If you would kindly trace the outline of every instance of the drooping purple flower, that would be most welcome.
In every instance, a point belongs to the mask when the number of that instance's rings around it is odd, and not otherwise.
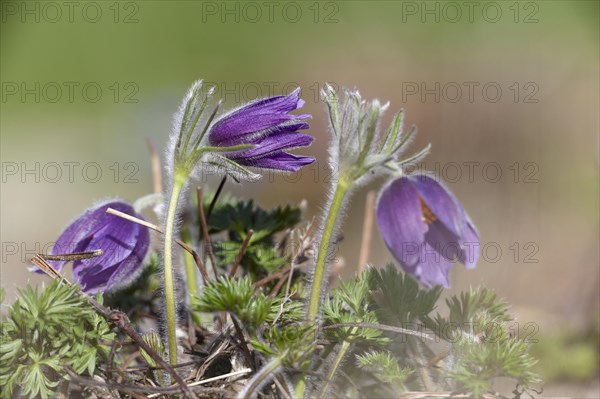
[[[434,284],[449,287],[448,274],[454,260],[458,260],[468,268],[475,267],[479,254],[479,236],[461,204],[457,200],[448,190],[431,177],[424,175],[414,175],[394,180],[383,188],[377,206],[377,218],[380,231],[387,246],[406,272],[410,273],[426,286]]]
[[[73,265],[74,280],[81,285],[83,291],[89,294],[93,294],[100,290],[114,290],[127,285],[141,272],[142,263],[148,251],[150,239],[148,230],[146,227],[105,212],[109,207],[119,211],[143,219],[128,203],[118,200],[113,200],[100,204],[88,209],[78,217],[65,229],[56,242],[51,251],[52,255],[94,251],[100,249],[104,252],[101,256],[75,261]],[[50,261],[57,270],[61,270],[68,261]]]
[[[252,102],[228,113],[223,116],[211,126],[208,135],[210,145],[223,147],[250,144],[254,147],[242,150],[223,154],[230,160],[240,165],[261,168],[274,169],[286,171],[295,171],[315,161],[314,157],[299,156],[288,153],[289,150],[310,145],[313,140],[312,136],[297,132],[310,126],[302,120],[312,117],[308,114],[295,115],[290,112],[303,107],[304,101],[299,98],[300,88],[285,96],[275,96]]]

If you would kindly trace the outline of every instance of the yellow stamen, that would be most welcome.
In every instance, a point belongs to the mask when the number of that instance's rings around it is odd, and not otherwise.
[[[422,210],[422,220],[428,225],[432,224],[433,222],[437,221],[437,217],[431,210],[423,200],[420,196],[419,198]]]

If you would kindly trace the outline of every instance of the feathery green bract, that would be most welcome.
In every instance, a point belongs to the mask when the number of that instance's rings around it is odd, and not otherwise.
[[[110,347],[102,343],[113,340],[114,336],[105,320],[97,314],[82,295],[78,294],[76,286],[68,286],[53,282],[41,292],[28,287],[21,291],[18,299],[9,308],[7,317],[2,319],[0,355],[0,384],[2,388],[1,398],[10,398],[17,396],[50,398],[55,396],[55,389],[64,382],[67,374],[63,367],[69,367],[79,374],[94,375],[98,356],[107,357]],[[97,299],[100,303],[102,298],[98,295]]]
[[[429,290],[420,287],[417,281],[409,275],[399,272],[398,268],[389,262],[386,267],[378,270],[372,268],[368,270],[367,277],[373,301],[378,305],[377,313],[382,323],[394,325],[402,327],[405,324],[410,323],[419,319],[426,319],[434,308],[437,301],[442,291],[442,287],[436,286]]]
[[[383,382],[397,386],[402,386],[404,382],[413,371],[413,370],[408,367],[399,367],[398,360],[391,352],[385,351],[375,351],[359,355],[356,357],[359,368],[372,373]]]
[[[229,231],[231,235],[239,235],[236,238],[244,237],[249,229],[253,229],[254,233],[250,243],[257,242],[269,238],[275,233],[295,226],[300,220],[301,212],[299,208],[289,205],[282,207],[277,207],[269,211],[267,211],[255,205],[253,200],[249,200],[244,202],[241,201],[236,203],[230,202],[221,207],[215,208],[211,217],[209,225],[212,233],[223,231]]]
[[[302,311],[300,302],[287,302],[282,310],[280,297],[272,298],[260,293],[256,293],[249,275],[238,279],[234,279],[224,276],[215,281],[212,281],[204,287],[202,294],[197,297],[194,306],[197,311],[208,312],[228,311],[232,313],[239,318],[246,327],[251,335],[255,334],[263,323],[273,323],[277,316],[279,321],[283,323],[289,320],[300,320]]]
[[[452,343],[451,352],[442,362],[442,366],[454,389],[467,391],[477,397],[492,390],[494,378],[507,377],[516,379],[518,383],[525,388],[540,382],[539,378],[531,369],[537,363],[529,353],[529,343],[512,336],[506,323],[512,320],[507,304],[487,288],[480,287],[445,300],[450,312],[447,318],[437,315],[430,325],[439,337]]]
[[[235,261],[242,243],[251,228],[254,232],[241,261],[251,273],[262,276],[278,270],[290,261],[277,250],[282,246],[276,240],[275,234],[294,227],[300,220],[301,212],[298,207],[289,205],[282,207],[277,207],[268,211],[254,204],[253,200],[235,202],[230,200],[226,203],[215,207],[208,223],[211,234],[226,231],[229,238],[225,240],[215,244],[215,251],[224,265],[231,264]]]
[[[369,286],[367,280],[368,272],[364,272],[361,279],[355,277],[341,283],[339,288],[332,290],[331,296],[327,298],[323,305],[323,315],[325,323],[330,325],[344,323],[378,323],[377,317],[374,311],[370,310],[369,291]],[[329,335],[335,338],[334,340],[356,340],[367,341],[374,340],[385,341],[381,330],[369,328],[349,326],[328,330]]]
[[[264,337],[259,337],[251,338],[250,342],[257,351],[267,357],[275,357],[285,355],[282,359],[282,365],[288,367],[299,369],[309,360],[308,355],[314,352],[317,343],[315,328],[313,325],[305,324],[298,320],[294,322],[272,325],[264,331]]]

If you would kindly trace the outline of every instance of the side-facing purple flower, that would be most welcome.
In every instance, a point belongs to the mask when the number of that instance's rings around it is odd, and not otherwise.
[[[100,290],[111,291],[130,284],[138,275],[141,270],[142,263],[148,251],[150,239],[148,228],[105,212],[109,207],[119,211],[143,219],[128,203],[118,200],[111,200],[91,207],[73,221],[61,234],[51,251],[52,255],[93,251],[101,249],[103,254],[97,257],[76,261],[73,265],[74,280],[80,285],[85,293],[93,294]],[[54,267],[58,270],[63,268],[67,261],[51,261]]]
[[[479,236],[461,204],[457,200],[447,189],[431,177],[424,175],[414,175],[395,179],[383,188],[377,206],[377,218],[380,231],[387,246],[406,272],[410,273],[426,286],[434,284],[449,287],[448,274],[454,260],[458,260],[468,268],[475,267],[479,254]]]
[[[298,156],[286,152],[292,149],[309,146],[313,140],[312,136],[297,132],[310,126],[302,120],[312,117],[308,114],[293,115],[289,113],[302,107],[305,102],[299,98],[300,88],[285,96],[278,96],[257,100],[232,111],[224,115],[211,126],[208,135],[209,144],[213,146],[226,147],[249,144],[254,146],[238,151],[225,153],[226,158],[240,165],[261,168],[273,169],[287,171],[295,171],[315,161],[314,157]]]

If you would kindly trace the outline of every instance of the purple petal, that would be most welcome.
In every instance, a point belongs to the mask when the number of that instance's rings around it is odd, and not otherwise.
[[[391,182],[388,186],[383,189],[377,205],[377,219],[381,234],[387,246],[394,256],[409,273],[414,272],[420,257],[420,248],[424,242],[426,230],[426,226],[422,219],[422,209],[417,191],[408,178],[401,178]]]
[[[479,235],[469,220],[467,223],[467,234],[463,237],[462,244],[462,251],[458,255],[458,259],[466,268],[470,269],[475,267],[479,257],[480,251],[480,242]]]
[[[425,175],[419,175],[417,176],[411,176],[410,180],[414,183],[419,195],[423,200],[427,206],[444,225],[457,237],[463,237],[466,232],[466,217],[464,209],[451,193],[437,181],[430,177]]]
[[[313,142],[314,138],[311,136],[294,132],[282,132],[265,137],[255,142],[255,147],[250,149],[237,152],[228,155],[228,158],[235,161],[242,159],[248,159],[264,157],[270,154],[284,150],[308,146]]]
[[[107,282],[114,273],[118,269],[119,265],[118,264],[103,268],[101,265],[97,265],[93,270],[92,268],[78,269],[79,273],[75,276],[75,280],[81,285],[83,291],[89,294],[95,294],[100,288],[104,288],[107,284]],[[75,271],[75,264],[74,269]]]
[[[417,269],[416,276],[423,284],[429,287],[432,285],[441,285],[447,288],[449,287],[449,279],[448,275],[452,265],[452,262],[445,257],[427,242],[421,246],[420,263]]]
[[[128,204],[121,201],[110,201],[87,210],[69,225],[58,238],[50,253],[54,255],[86,251],[94,233],[103,227],[105,223],[106,209],[110,207],[119,211],[127,213],[133,213],[133,208]],[[69,262],[63,261],[51,261],[53,267],[60,271],[64,265]]]
[[[316,158],[304,156],[299,156],[282,152],[277,152],[261,158],[245,159],[235,160],[241,165],[260,168],[272,169],[284,171],[296,172],[301,169],[301,168],[314,162]]]
[[[104,252],[102,256],[84,260],[74,264],[73,269],[75,278],[84,288],[85,292],[92,293],[92,289],[102,286],[112,290],[125,285],[133,279],[142,263],[149,246],[149,233],[147,228],[107,213],[105,228],[97,231],[96,235],[87,247],[91,249],[101,248]],[[141,217],[131,210],[132,216]]]
[[[299,97],[300,89],[298,89],[287,96],[280,96],[272,97],[256,101],[235,110],[225,115],[215,122],[210,129],[209,138],[209,142],[213,145],[223,145],[238,141],[242,136],[273,128],[285,122],[305,119],[311,116],[307,114],[298,115],[288,114],[292,111],[301,107],[305,103]]]
[[[89,250],[102,249],[104,254],[98,257],[87,259],[80,262],[84,268],[98,263],[107,264],[116,264],[127,258],[135,248],[138,232],[141,226],[111,214],[107,214],[103,220],[104,225],[99,229],[94,232],[94,236],[87,246]]]
[[[297,133],[298,130],[308,129],[309,125],[303,122],[301,123],[289,123],[281,125],[271,129],[263,130],[250,134],[245,135],[237,138],[234,144],[258,144],[267,137],[274,135],[282,134],[287,133]]]
[[[124,260],[120,265],[118,269],[110,278],[107,285],[110,289],[115,289],[127,285],[138,275],[141,270],[139,267],[142,263],[148,250],[150,241],[149,232],[147,228],[141,226],[139,235],[137,238],[137,244],[134,250],[127,259]]]
[[[94,293],[103,287],[110,289],[132,279],[136,275],[136,271],[141,265],[149,246],[149,233],[147,228],[105,212],[108,207],[141,218],[134,210],[132,206],[122,201],[110,201],[95,206],[87,210],[67,227],[57,241],[51,252],[53,254],[65,254],[100,249],[104,252],[101,256],[74,262],[73,269],[74,278],[82,287],[85,292]],[[55,262],[56,268],[60,270],[68,261]]]
[[[449,261],[453,261],[457,259],[462,250],[462,244],[458,238],[451,231],[446,228],[444,224],[438,220],[426,226],[428,229],[425,235],[425,241]]]

